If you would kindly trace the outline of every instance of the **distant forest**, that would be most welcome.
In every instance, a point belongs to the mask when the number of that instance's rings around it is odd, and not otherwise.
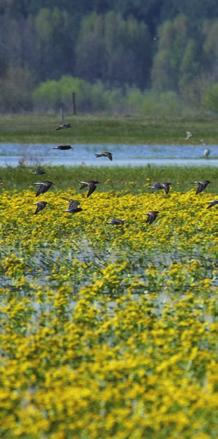
[[[37,111],[55,111],[61,104],[70,110],[72,91],[76,92],[80,112],[162,112],[181,112],[191,108],[212,113],[218,113],[218,0],[18,0],[0,0],[0,112]]]

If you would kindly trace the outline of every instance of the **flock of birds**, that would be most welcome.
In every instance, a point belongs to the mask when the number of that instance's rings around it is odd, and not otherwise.
[[[84,189],[87,188],[87,197],[90,197],[96,189],[100,182],[96,180],[91,180],[87,181],[80,181],[80,189]],[[37,197],[47,192],[53,185],[53,181],[44,181],[35,183],[37,187],[36,197]],[[169,193],[172,183],[170,182],[156,182],[151,185],[151,189],[158,190],[163,190],[166,195]],[[69,207],[64,211],[73,214],[80,212],[83,210],[78,200],[69,200]],[[196,189],[196,195],[202,193],[206,188],[210,182],[208,179],[203,181],[198,181]],[[147,212],[147,223],[152,224],[158,216],[159,212],[160,211],[155,210]],[[95,154],[97,158],[104,157],[111,161],[113,160],[113,154],[109,151],[103,151]],[[35,203],[37,206],[35,212],[36,215],[41,211],[49,204],[45,201],[39,201]],[[111,218],[110,224],[117,226],[123,225],[125,221],[121,219],[115,218]],[[72,145],[59,145],[54,147],[54,149],[58,149],[63,151],[67,150],[72,149]],[[72,125],[68,124],[61,124],[55,129],[59,130],[64,128],[68,128]],[[209,203],[207,207],[208,209],[218,204],[218,200],[214,200]],[[46,172],[39,166],[36,171],[37,175],[41,175]],[[189,131],[186,134],[186,139],[189,140],[192,135]]]
[[[87,197],[90,197],[96,189],[100,182],[96,180],[91,180],[87,181],[80,181],[80,190],[86,188],[87,188]],[[49,181],[39,182],[34,184],[37,186],[36,198],[37,197],[45,193],[53,186],[53,182]],[[156,182],[151,185],[151,189],[159,190],[163,190],[165,194],[169,193],[172,182]],[[74,214],[82,211],[79,200],[69,200],[69,205],[65,212]],[[197,182],[196,195],[202,193],[206,188],[211,181],[208,180]],[[157,216],[159,212],[155,210],[147,212],[147,223],[149,224],[153,223]],[[46,207],[47,203],[46,201],[39,201],[35,203],[37,207],[34,214],[38,213]],[[108,151],[104,151],[95,155],[98,157],[107,157],[112,161],[112,153]],[[120,225],[124,224],[124,220],[113,218],[109,224],[116,225]],[[208,203],[207,209],[208,209],[218,204],[218,200],[214,200]]]
[[[80,189],[87,188],[87,197],[90,197],[96,189],[100,181],[94,180],[87,181],[80,181]],[[37,197],[47,192],[53,185],[53,181],[44,181],[35,183],[37,187],[36,197]],[[166,195],[169,193],[172,183],[170,182],[156,182],[151,185],[151,189],[158,190],[163,190]],[[78,200],[69,200],[69,207],[64,211],[73,214],[80,212],[83,210]],[[197,183],[196,191],[196,195],[202,193],[206,188],[210,182],[209,180],[195,182]],[[147,212],[147,223],[152,224],[158,216],[159,212],[160,211],[155,210]],[[104,157],[111,161],[113,160],[113,154],[109,151],[104,151],[95,154],[97,158]],[[41,211],[49,204],[45,201],[39,201],[35,203],[37,206],[35,212],[36,215]],[[68,144],[64,144],[53,147],[56,149],[64,151],[72,149],[72,146]],[[125,221],[121,219],[116,218],[112,218],[109,224],[116,225],[123,225]],[[70,123],[61,123],[55,130],[60,130],[72,127]],[[218,204],[218,200],[214,200],[208,203],[207,209],[208,209]],[[42,167],[38,167],[36,171],[37,175],[46,174]],[[192,135],[191,131],[186,131],[186,135],[185,140],[187,141],[191,139]],[[205,158],[208,158],[210,154],[210,150],[206,148],[203,154]],[[202,138],[201,143],[206,146]]]

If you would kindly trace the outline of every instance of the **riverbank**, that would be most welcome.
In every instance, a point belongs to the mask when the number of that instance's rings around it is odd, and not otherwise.
[[[91,116],[87,115],[81,116],[70,116],[66,117],[65,122],[71,123],[71,128],[56,131],[59,121],[58,115],[28,114],[26,115],[1,115],[0,122],[0,143],[68,143],[72,144],[77,143],[112,143],[145,144],[218,144],[218,127],[217,118],[172,119],[168,118],[165,119],[125,116]],[[192,137],[187,141],[185,139],[187,130],[192,133]]]
[[[218,189],[217,168],[209,167],[191,167],[187,168],[173,166],[165,167],[148,166],[139,168],[130,167],[132,168],[116,167],[112,168],[108,167],[103,168],[82,166],[74,167],[55,166],[43,167],[45,174],[41,175],[35,175],[35,168],[23,166],[15,168],[8,167],[6,168],[0,168],[0,175],[2,183],[1,190],[22,189],[35,188],[34,183],[38,181],[49,180],[54,181],[54,186],[53,190],[72,188],[72,192],[79,190],[80,180],[97,180],[100,182],[98,191],[116,191],[138,193],[151,192],[151,187],[152,182],[161,181],[159,182],[170,181],[172,184],[172,190],[180,192],[187,191],[196,187],[195,181],[208,180],[211,182],[206,191],[213,193],[217,193]]]

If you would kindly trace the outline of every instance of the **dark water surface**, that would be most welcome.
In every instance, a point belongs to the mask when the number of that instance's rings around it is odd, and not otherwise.
[[[12,166],[15,167],[22,163],[32,166],[41,164],[52,165],[79,166],[77,165],[100,166],[145,166],[149,164],[155,165],[202,166],[218,166],[218,145],[210,145],[209,147],[201,145],[138,145],[116,144],[104,144],[100,145],[94,144],[75,144],[71,150],[64,151],[53,149],[56,144],[6,144],[0,143],[0,167]],[[113,155],[113,161],[111,162],[106,158],[96,158],[95,153],[102,151],[111,151]],[[203,153],[206,147],[210,150],[209,158],[204,158]]]

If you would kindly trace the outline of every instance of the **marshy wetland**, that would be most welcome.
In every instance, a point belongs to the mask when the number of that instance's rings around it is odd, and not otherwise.
[[[217,199],[217,168],[213,166],[178,167],[174,166],[115,167],[105,158],[98,158],[106,162],[108,166],[51,166],[44,161],[20,162],[17,167],[7,166],[1,168],[0,205],[0,408],[0,434],[1,438],[104,439],[141,439],[147,437],[154,439],[183,438],[203,439],[216,438],[216,335],[217,249],[217,204],[210,206],[210,202]],[[95,191],[88,198],[86,188],[80,190],[80,181],[99,180]],[[37,197],[35,182],[51,181],[54,185]],[[172,182],[170,191],[151,189],[154,182]],[[82,209],[75,213],[67,211],[70,199],[77,201]],[[196,194],[197,181],[211,181],[201,193]],[[43,209],[37,212],[35,202],[46,202]],[[158,212],[150,222],[148,212]],[[39,165],[45,174],[37,175]],[[56,155],[63,152],[52,150]],[[49,140],[53,146],[56,141]]]

